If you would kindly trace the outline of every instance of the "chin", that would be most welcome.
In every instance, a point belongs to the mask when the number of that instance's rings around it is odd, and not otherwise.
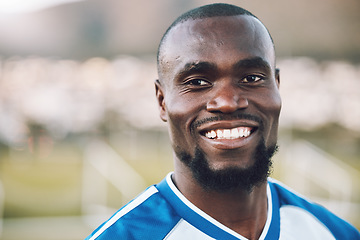
[[[205,190],[209,190],[221,192],[230,191],[237,189],[241,189],[246,191],[251,192],[254,187],[259,185],[267,180],[267,178],[270,174],[272,165],[272,161],[271,159],[278,147],[275,145],[271,147],[265,147],[264,141],[261,141],[252,155],[248,160],[253,159],[252,163],[247,163],[241,162],[241,156],[232,155],[231,159],[230,159],[221,163],[211,164],[202,150],[198,146],[193,157],[189,154],[183,152],[178,154],[179,159],[190,169],[194,178]]]
[[[229,151],[228,150],[226,154],[222,154],[219,156],[213,156],[211,157],[207,155],[203,152],[202,157],[206,159],[206,162],[208,162],[209,167],[214,170],[229,169],[235,168],[238,169],[245,169],[243,170],[250,168],[255,164],[256,164],[256,159],[254,158],[256,150],[255,148],[251,153],[247,153],[235,151]],[[195,150],[198,151],[202,151],[199,149]],[[214,158],[214,161],[209,160]]]

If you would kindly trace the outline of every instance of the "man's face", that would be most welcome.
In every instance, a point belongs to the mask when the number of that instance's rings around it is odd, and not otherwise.
[[[159,77],[160,84],[157,84],[157,96],[160,104],[161,118],[169,123],[170,138],[178,161],[184,153],[194,158],[196,149],[202,152],[210,169],[217,171],[231,168],[246,169],[254,166],[257,148],[262,143],[267,148],[275,146],[277,141],[278,119],[281,106],[281,101],[278,90],[279,84],[279,77],[275,70],[275,54],[271,40],[264,26],[255,18],[248,16],[234,16],[232,17],[217,17],[194,20],[188,20],[175,26],[169,33],[162,47],[159,66]]]

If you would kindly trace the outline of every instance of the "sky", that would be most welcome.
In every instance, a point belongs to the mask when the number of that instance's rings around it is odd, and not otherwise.
[[[0,0],[0,13],[11,14],[15,14],[33,12],[41,10],[58,5],[65,4],[70,2],[74,2],[83,1],[85,0],[25,0],[27,1],[19,0]]]

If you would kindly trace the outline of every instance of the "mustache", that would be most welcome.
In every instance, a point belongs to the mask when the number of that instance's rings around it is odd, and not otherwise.
[[[262,129],[263,127],[263,122],[261,118],[255,115],[244,113],[235,113],[233,114],[223,114],[210,117],[198,120],[193,122],[191,126],[192,131],[193,131],[197,128],[206,123],[219,121],[224,120],[244,120],[244,119],[257,122],[259,124],[259,128]]]

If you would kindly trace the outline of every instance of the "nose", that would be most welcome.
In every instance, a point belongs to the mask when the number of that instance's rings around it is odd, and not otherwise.
[[[208,101],[207,106],[207,111],[212,112],[232,113],[240,109],[243,109],[248,107],[248,99],[241,93],[241,89],[231,84],[221,84],[219,87],[218,85],[216,91],[214,88],[214,94],[212,98]]]

